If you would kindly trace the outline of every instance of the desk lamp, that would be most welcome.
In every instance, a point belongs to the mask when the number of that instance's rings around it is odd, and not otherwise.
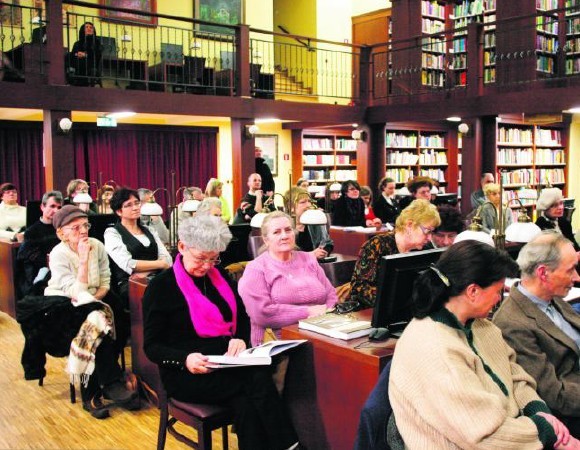
[[[201,202],[197,200],[190,199],[185,201],[184,202],[182,206],[182,211],[186,212],[195,213],[198,209]]]

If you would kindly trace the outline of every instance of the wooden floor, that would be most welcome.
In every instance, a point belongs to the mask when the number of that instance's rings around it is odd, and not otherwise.
[[[111,410],[111,417],[104,420],[95,419],[82,409],[81,403],[71,404],[69,400],[68,375],[64,372],[65,358],[48,357],[47,372],[43,387],[39,387],[37,381],[25,381],[20,360],[24,340],[18,324],[9,316],[0,311],[0,449],[156,449],[159,414],[157,409],[144,402],[141,411],[131,412],[116,408]],[[165,448],[169,450],[187,448],[168,434]],[[221,432],[215,431],[213,435],[213,449],[221,450]],[[236,436],[230,433],[230,449],[237,449]],[[195,437],[195,432],[187,426],[179,429]],[[81,399],[77,388],[77,396]]]

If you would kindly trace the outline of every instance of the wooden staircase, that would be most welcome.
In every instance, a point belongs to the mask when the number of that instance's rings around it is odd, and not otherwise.
[[[312,94],[312,87],[305,87],[303,82],[297,81],[295,77],[288,74],[288,69],[283,69],[279,66],[276,66],[274,75],[275,77],[275,96],[276,100],[281,100],[305,102],[318,102],[318,97]]]

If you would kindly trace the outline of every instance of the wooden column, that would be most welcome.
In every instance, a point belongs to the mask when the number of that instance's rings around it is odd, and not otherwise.
[[[63,27],[62,0],[46,0],[47,36],[47,40],[46,49],[50,63],[48,66],[48,80],[49,84],[58,85],[65,85],[64,55],[63,50],[64,46],[63,35]]]
[[[43,110],[43,144],[45,171],[46,190],[59,189],[66,196],[66,187],[69,181],[75,177],[74,150],[72,136],[72,131],[67,134],[61,132],[58,125],[60,120],[64,118],[71,118],[71,111],[49,110]]]
[[[483,166],[482,159],[483,161],[483,133],[482,120],[477,118],[464,121],[470,128],[469,133],[463,136],[462,147],[462,167],[461,206],[462,213],[466,215],[472,210],[470,200],[471,193],[481,188],[480,182]]]
[[[239,25],[239,27],[236,31],[236,38],[237,42],[236,53],[236,95],[244,97],[248,97],[251,95],[250,82],[250,56],[248,50],[250,46],[249,27],[248,25]]]
[[[366,144],[366,155],[360,155],[364,157],[359,160],[359,167],[361,167],[364,160],[364,168],[366,171],[365,177],[366,183],[371,189],[375,193],[375,197],[380,194],[377,190],[378,182],[385,176],[386,166],[385,141],[385,131],[386,123],[377,123],[364,128],[368,133]],[[358,154],[362,153],[360,147]]]
[[[255,139],[246,137],[246,125],[250,125],[254,123],[253,119],[232,119],[231,123],[233,163],[232,171],[233,175],[233,203],[232,208],[234,215],[240,200],[247,190],[247,180],[250,174],[255,172],[255,158],[254,154],[255,146]]]

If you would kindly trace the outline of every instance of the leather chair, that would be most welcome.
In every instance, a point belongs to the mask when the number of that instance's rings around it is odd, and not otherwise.
[[[259,236],[249,236],[248,239],[248,253],[251,260],[255,259],[260,253],[260,248],[265,244],[261,235],[257,235]]]
[[[222,449],[228,450],[228,425],[233,424],[233,415],[232,410],[227,407],[214,405],[181,402],[171,398],[168,398],[165,389],[161,386],[159,394],[160,422],[158,436],[157,450],[163,450],[165,446],[167,431],[178,440],[195,449],[204,450],[212,450],[212,431],[221,428],[222,434]],[[179,421],[194,428],[197,432],[198,438],[196,442],[174,429],[174,424]]]

